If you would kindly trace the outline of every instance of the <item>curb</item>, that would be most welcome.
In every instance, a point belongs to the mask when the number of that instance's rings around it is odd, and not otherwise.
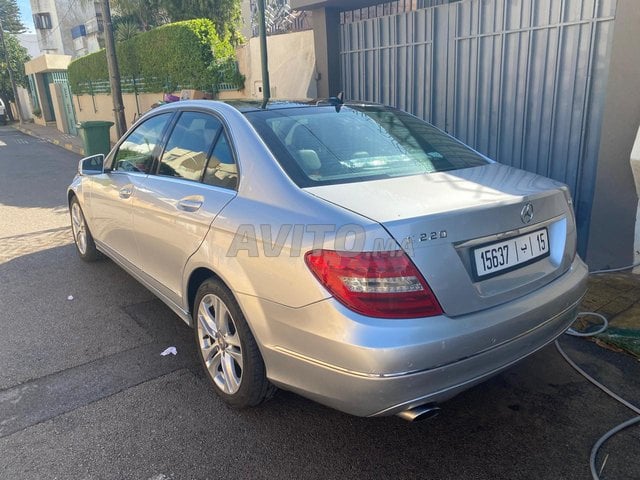
[[[23,126],[19,125],[13,125],[12,127],[29,136],[43,140],[77,154],[84,156],[84,148],[75,146],[71,143],[63,143],[59,140],[46,137],[38,134],[33,131],[28,129]]]

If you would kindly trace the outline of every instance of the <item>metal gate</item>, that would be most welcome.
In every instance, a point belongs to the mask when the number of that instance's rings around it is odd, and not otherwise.
[[[68,131],[71,135],[77,135],[76,119],[75,110],[73,104],[73,99],[68,80],[67,72],[52,72],[52,78],[53,82],[59,84],[61,94],[65,120]]]
[[[384,103],[407,110],[427,120],[492,158],[504,163],[552,177],[568,184],[574,196],[582,252],[585,246],[594,187],[609,56],[617,0],[463,0],[458,2],[343,24],[341,28],[341,54],[342,82],[346,98]]]

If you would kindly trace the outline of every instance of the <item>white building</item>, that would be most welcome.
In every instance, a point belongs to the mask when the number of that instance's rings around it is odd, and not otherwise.
[[[103,22],[99,3],[81,0],[30,0],[36,34],[40,51],[44,54],[51,54],[70,55],[75,58],[97,51],[103,46]]]
[[[35,33],[24,33],[15,35],[19,42],[22,47],[26,48],[27,52],[32,58],[36,57],[40,55],[40,51],[37,36]]]
[[[31,58],[39,56],[40,52],[36,34],[32,33],[21,34],[15,35],[21,46],[25,48]],[[33,117],[32,112],[33,108],[28,89],[18,85],[18,93],[21,110],[21,116],[24,121],[30,121]]]

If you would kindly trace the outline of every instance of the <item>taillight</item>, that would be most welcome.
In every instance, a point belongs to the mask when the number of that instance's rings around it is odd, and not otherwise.
[[[442,310],[435,296],[422,276],[408,257],[403,251],[350,253],[327,250],[313,250],[304,255],[307,265],[324,287],[339,301],[351,310],[367,316],[381,318],[414,318],[441,315]]]

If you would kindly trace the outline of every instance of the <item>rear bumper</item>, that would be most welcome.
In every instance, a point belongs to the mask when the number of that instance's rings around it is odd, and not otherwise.
[[[405,320],[380,320],[360,316],[348,310],[331,298],[299,309],[292,309],[250,297],[241,298],[240,302],[260,344],[269,377],[275,384],[329,406],[357,416],[377,416],[390,415],[419,405],[444,401],[497,373],[543,347],[562,334],[575,319],[580,301],[586,290],[587,268],[577,256],[569,271],[548,285],[513,302],[476,313],[455,318],[441,317]]]

